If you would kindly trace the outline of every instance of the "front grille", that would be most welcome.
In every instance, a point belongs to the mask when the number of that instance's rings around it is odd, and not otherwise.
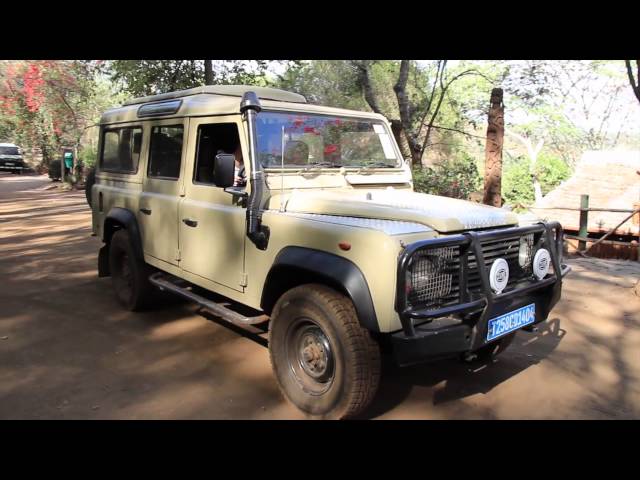
[[[406,270],[407,300],[408,305],[414,308],[436,309],[461,303],[460,288],[460,266],[462,249],[458,246],[418,250],[414,253],[410,267]],[[542,232],[523,234],[503,238],[481,241],[481,247],[487,272],[489,271],[493,262],[499,258],[505,259],[509,266],[509,279],[505,292],[510,290],[517,283],[532,277],[531,261],[541,239]],[[482,285],[476,257],[470,247],[467,254],[467,287],[471,297],[482,292]],[[525,266],[521,267],[519,261],[521,237],[529,248],[523,259]]]
[[[514,284],[531,275],[531,261],[534,254],[530,253],[525,257],[525,268],[522,268],[519,263],[520,236],[513,237],[489,241],[481,243],[481,249],[483,254],[485,266],[489,271],[494,261],[499,258],[504,258],[507,262],[509,266],[509,278],[506,291]],[[477,293],[481,291],[481,280],[476,258],[474,254],[470,251],[469,258],[468,283],[468,288],[471,293]],[[534,234],[530,234],[523,237],[525,242],[530,246],[533,252],[534,238]]]

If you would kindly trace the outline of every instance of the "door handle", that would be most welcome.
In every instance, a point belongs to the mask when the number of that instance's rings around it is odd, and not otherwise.
[[[147,215],[151,215],[152,211],[151,209],[144,208],[140,208],[139,211],[144,214]]]
[[[181,220],[185,223],[188,226],[193,227],[197,227],[198,222],[195,220],[187,218]]]

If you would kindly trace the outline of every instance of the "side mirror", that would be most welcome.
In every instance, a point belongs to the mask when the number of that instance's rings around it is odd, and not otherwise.
[[[225,188],[233,186],[235,173],[235,156],[232,154],[217,154],[214,160],[214,167],[213,176],[214,184],[219,187]]]

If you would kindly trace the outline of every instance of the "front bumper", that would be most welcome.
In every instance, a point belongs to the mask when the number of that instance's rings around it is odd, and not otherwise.
[[[24,165],[8,165],[0,164],[0,171],[8,171],[19,170],[23,170],[25,169]]]
[[[563,278],[571,269],[566,265],[561,265],[559,253],[562,248],[562,229],[559,223],[553,222],[529,226],[482,232],[472,232],[420,242],[408,246],[401,256],[398,269],[398,292],[396,300],[396,307],[404,329],[391,335],[396,362],[400,365],[409,365],[431,359],[451,356],[476,350],[491,342],[486,341],[489,320],[529,304],[535,303],[535,318],[534,325],[547,319],[550,311],[560,298]],[[460,302],[454,305],[432,310],[415,310],[408,307],[404,281],[406,268],[411,255],[421,248],[434,248],[452,245],[459,245],[463,252],[474,252],[481,280],[481,294],[473,294],[467,289],[466,282],[467,265],[466,260],[460,262],[461,293]],[[497,239],[503,236],[523,235],[540,231],[551,254],[553,272],[541,280],[523,279],[501,294],[495,294],[490,287],[488,271],[481,248],[481,241]]]

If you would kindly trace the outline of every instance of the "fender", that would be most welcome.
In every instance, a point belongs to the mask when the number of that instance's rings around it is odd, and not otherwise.
[[[117,207],[112,207],[109,211],[106,217],[104,225],[102,241],[108,244],[114,232],[121,227],[117,225],[121,225],[128,231],[134,252],[139,259],[144,260],[141,235],[135,215],[128,209]]]
[[[277,255],[265,281],[261,302],[261,308],[266,312],[270,313],[280,295],[290,288],[303,283],[323,281],[347,294],[352,300],[361,326],[371,331],[378,332],[380,331],[371,295],[365,278],[361,271],[354,263],[347,259],[334,254],[309,248],[290,246],[282,249]]]

